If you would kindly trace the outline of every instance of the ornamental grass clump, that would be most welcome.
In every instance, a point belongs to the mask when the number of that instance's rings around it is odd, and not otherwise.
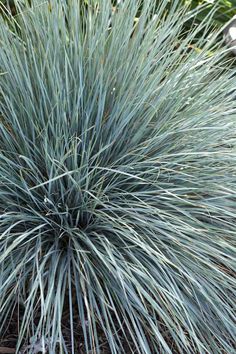
[[[168,15],[165,10],[168,0],[162,0],[156,8],[153,0],[145,0],[141,8],[138,0],[123,0],[114,8],[110,0],[88,1],[84,6],[80,0],[40,2],[36,1],[19,9],[17,17],[0,20],[0,320],[1,339],[12,317],[18,314],[19,335],[16,352],[35,353],[39,351],[51,353],[126,353],[150,354],[167,353],[231,353],[235,352],[236,324],[236,136],[235,68],[230,66],[225,50],[216,44],[217,34],[199,39],[196,45],[200,50],[192,48],[191,43],[200,31],[207,33],[212,12],[199,27],[185,33],[184,24],[192,15],[173,1]]]

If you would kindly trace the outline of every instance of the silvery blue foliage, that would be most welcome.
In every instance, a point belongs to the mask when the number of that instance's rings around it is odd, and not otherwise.
[[[114,10],[110,0],[99,0],[96,6],[90,0],[84,8],[79,0],[52,0],[50,5],[34,0],[31,8],[25,7],[16,18],[0,22],[0,116],[0,329],[2,333],[12,311],[19,303],[23,312],[20,327],[18,351],[26,340],[32,354],[38,343],[46,343],[49,353],[78,353],[78,338],[73,326],[80,321],[85,353],[104,353],[99,338],[102,330],[111,354],[125,353],[124,340],[129,343],[131,352],[142,354],[167,353],[231,353],[235,351],[236,257],[236,162],[235,133],[236,121],[234,93],[235,79],[225,55],[225,49],[211,52],[217,34],[212,36],[210,41],[202,37],[197,44],[201,51],[189,50],[189,45],[199,32],[209,25],[208,20],[182,37],[182,27],[190,15],[174,0],[169,15],[165,15],[166,0],[162,0],[155,12],[153,1],[145,0],[139,19],[135,17],[140,4],[138,0],[124,0]],[[64,336],[62,318],[65,310],[69,317],[71,337],[70,350]]]

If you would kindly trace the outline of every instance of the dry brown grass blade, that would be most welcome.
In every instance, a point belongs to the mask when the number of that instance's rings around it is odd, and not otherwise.
[[[14,348],[4,347],[0,347],[0,353],[6,354],[11,353],[15,353],[15,349]]]

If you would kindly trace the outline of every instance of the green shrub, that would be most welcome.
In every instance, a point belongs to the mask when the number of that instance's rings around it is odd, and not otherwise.
[[[167,353],[231,353],[235,350],[236,256],[235,204],[236,200],[235,109],[235,81],[222,49],[209,57],[208,50],[214,44],[202,38],[198,43],[203,49],[200,53],[189,49],[188,45],[200,30],[208,26],[210,18],[176,44],[189,15],[178,9],[178,1],[174,1],[168,16],[162,21],[167,1],[163,0],[154,17],[153,0],[145,0],[139,21],[134,21],[140,3],[135,0],[126,0],[114,11],[109,0],[100,0],[98,7],[79,8],[79,0],[52,1],[50,10],[47,3],[34,0],[32,9],[24,8],[17,21],[0,22],[0,116],[0,329],[2,336],[12,311],[20,310],[18,348],[31,339],[31,353],[38,340],[48,346],[49,353],[78,352],[82,339],[85,353],[103,353],[100,335],[105,337],[112,354],[136,352],[142,354]],[[72,349],[68,349],[62,319],[66,312],[69,317]],[[74,329],[80,321],[83,340]],[[124,339],[131,347],[124,346]]]
[[[215,8],[213,17],[212,18],[212,26],[214,26],[220,28],[226,24],[235,14],[236,16],[236,0],[200,0],[194,0],[188,1],[188,0],[185,2],[189,3],[191,9],[193,9],[199,6],[205,5],[206,6],[196,17],[196,23],[201,23],[210,11]]]

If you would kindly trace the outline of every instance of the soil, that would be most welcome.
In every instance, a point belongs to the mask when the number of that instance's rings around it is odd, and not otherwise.
[[[4,335],[0,339],[0,354],[16,353],[19,354],[28,354],[28,344],[27,340],[23,346],[22,344],[20,351],[16,352],[16,349],[19,332],[18,317],[16,312],[8,322],[7,320],[8,325],[4,329]],[[74,325],[74,334],[76,339],[75,346],[74,354],[87,354],[85,344],[83,338],[83,332],[81,324],[78,320]],[[69,314],[65,314],[62,321],[63,333],[64,339],[67,346],[68,352],[71,353],[71,349],[70,322]],[[107,340],[105,335],[102,330],[98,328],[99,341],[100,346],[101,354],[111,354]],[[135,354],[136,352],[134,345],[132,345],[132,340],[128,341],[123,337],[121,332],[120,339],[123,345],[125,354]],[[41,353],[41,351],[36,350],[35,354]],[[96,351],[91,351],[91,354],[96,354]]]

